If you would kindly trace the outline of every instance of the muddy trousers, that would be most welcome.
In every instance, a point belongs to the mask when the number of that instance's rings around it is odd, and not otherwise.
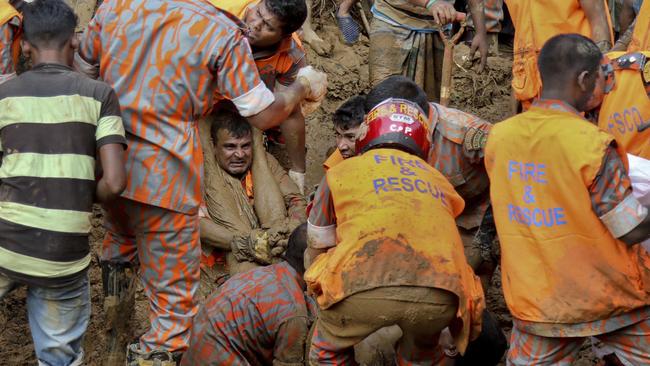
[[[396,358],[397,365],[432,365],[442,354],[438,346],[439,333],[456,317],[458,298],[451,292],[433,288],[403,287],[383,287],[354,294],[327,309],[320,310],[309,354],[310,365],[335,365],[339,366],[356,365],[353,346],[381,328],[396,325],[401,328],[403,335],[398,343]]]
[[[144,352],[160,349],[172,352],[182,352],[187,349],[192,321],[198,309],[195,297],[198,290],[200,271],[200,254],[198,214],[184,214],[122,198],[105,207],[106,213],[106,234],[103,245],[102,260],[114,263],[131,263],[139,265],[138,274],[149,302],[151,327],[140,339],[140,350]]]
[[[510,339],[510,347],[507,358],[507,366],[569,366],[573,364],[586,338],[582,337],[546,337],[534,335],[513,327]],[[619,358],[624,365],[634,366],[639,365],[650,365],[650,319],[646,319],[639,322],[609,333],[593,336],[600,341]]]
[[[28,318],[36,355],[39,365],[56,366],[75,366],[82,365],[84,353],[82,347],[83,337],[86,332],[89,322],[91,309],[90,294],[90,288],[87,275],[85,275],[67,286],[54,288],[33,286],[28,286],[27,295],[27,306]],[[15,288],[18,284],[0,273],[0,300]]]

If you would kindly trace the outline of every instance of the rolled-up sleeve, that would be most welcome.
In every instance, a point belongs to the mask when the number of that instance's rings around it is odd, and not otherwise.
[[[634,229],[645,219],[648,214],[647,210],[633,195],[631,183],[626,167],[622,160],[614,148],[610,146],[606,151],[601,168],[590,188],[590,195],[593,209],[605,226],[607,227],[614,237],[619,238],[625,235]]]

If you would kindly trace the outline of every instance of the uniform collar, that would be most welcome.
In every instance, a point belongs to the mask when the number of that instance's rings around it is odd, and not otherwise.
[[[555,99],[540,99],[535,100],[532,104],[533,107],[558,111],[570,113],[582,116],[582,114],[569,104],[561,100]]]

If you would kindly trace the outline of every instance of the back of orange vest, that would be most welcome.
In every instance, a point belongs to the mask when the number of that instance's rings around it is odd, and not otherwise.
[[[529,111],[495,125],[488,138],[485,161],[491,184],[491,197],[496,225],[501,244],[503,289],[507,304],[515,318],[532,322],[570,324],[604,319],[650,304],[650,298],[644,288],[650,278],[642,269],[639,246],[629,246],[615,239],[593,210],[589,188],[600,170],[605,151],[613,138],[576,114],[572,113],[532,107]]]
[[[598,124],[600,128],[612,134],[620,145],[629,153],[650,160],[650,98],[644,84],[643,74],[644,70],[637,67],[629,68],[615,68],[615,86],[604,98],[600,108]],[[622,52],[612,52],[607,55],[612,61],[626,54]],[[647,69],[650,70],[650,52],[642,52],[648,59]]]
[[[591,38],[591,27],[584,11],[581,7],[579,0],[505,0],[515,27],[513,74],[512,86],[517,100],[526,101],[536,98],[541,90],[541,80],[537,66],[537,57],[540,50],[546,41],[554,36],[564,33],[576,33]],[[607,11],[608,22],[612,25],[608,11]],[[610,34],[610,39],[613,45],[613,34]],[[603,0],[607,9],[607,1]]]
[[[476,327],[483,305],[483,297],[480,283],[467,263],[458,231],[453,220],[463,210],[464,202],[444,176],[418,157],[393,149],[373,149],[360,156],[347,159],[330,168],[326,174],[336,213],[337,246],[316,259],[305,275],[309,288],[318,295],[317,299],[321,307],[326,308],[355,293],[384,286],[414,286],[444,289],[459,296],[458,317],[464,321],[460,345],[464,348],[471,334],[476,334]]]

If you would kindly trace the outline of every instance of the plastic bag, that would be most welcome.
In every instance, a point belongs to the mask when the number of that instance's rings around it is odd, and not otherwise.
[[[650,160],[645,159],[634,155],[628,154],[629,167],[629,171],[628,173],[631,180],[633,191],[633,195],[638,199],[640,203],[647,207],[650,206]],[[641,243],[646,250],[650,252],[650,239],[649,239]]]

